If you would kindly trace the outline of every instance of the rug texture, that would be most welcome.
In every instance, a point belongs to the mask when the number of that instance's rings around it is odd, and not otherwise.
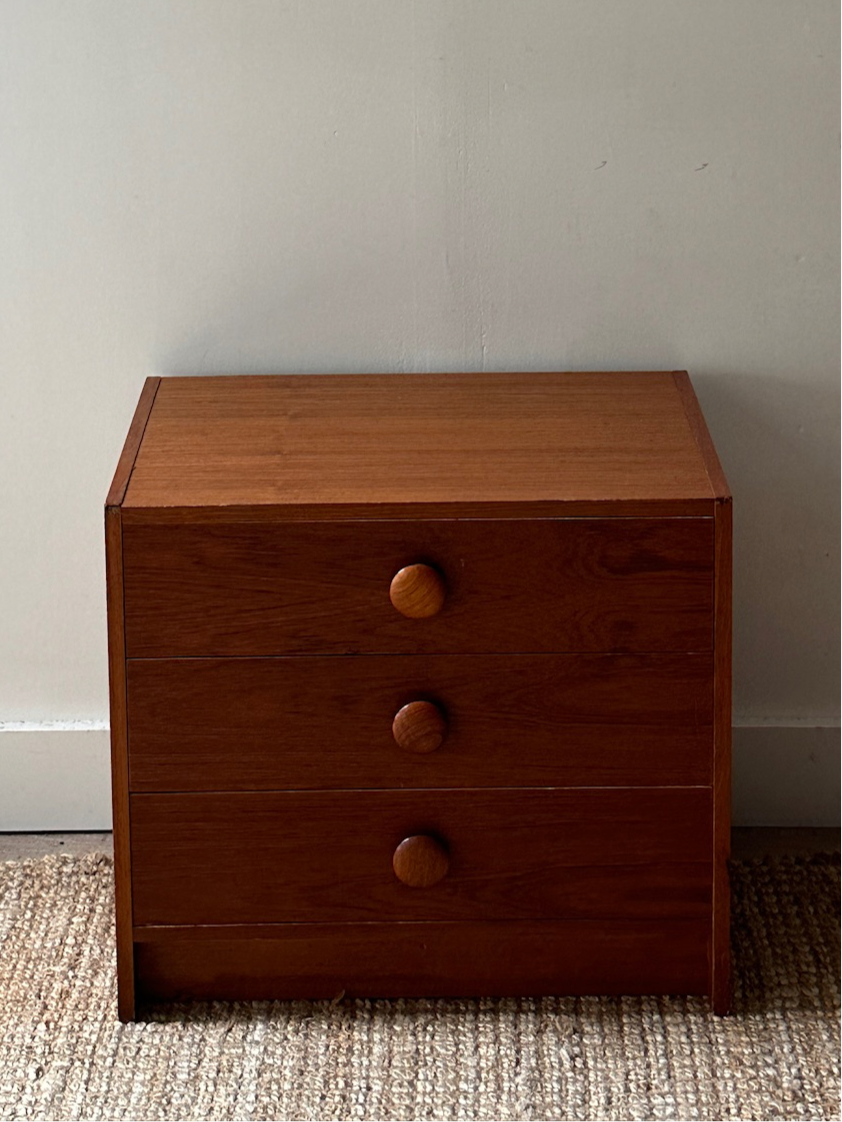
[[[831,855],[738,863],[733,867],[736,998],[734,1015],[716,1019],[703,999],[662,998],[292,1003],[193,1006],[160,1010],[150,1022],[121,1026],[116,1020],[111,861],[99,854],[80,858],[54,857],[0,865],[0,1117],[7,1119],[680,1119],[830,1119],[839,1117],[839,863]]]

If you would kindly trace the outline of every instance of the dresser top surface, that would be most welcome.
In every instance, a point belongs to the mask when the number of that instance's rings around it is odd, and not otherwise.
[[[347,511],[357,516],[413,508],[465,515],[503,505],[538,514],[569,506],[580,514],[610,506],[611,513],[624,513],[623,506],[670,504],[700,509],[729,494],[687,374],[670,372],[620,373],[552,373],[178,377],[148,380],[144,412],[133,424],[135,446],[120,489],[113,486],[108,505],[121,505],[126,513],[175,509],[281,509],[295,516],[317,516],[321,510]]]

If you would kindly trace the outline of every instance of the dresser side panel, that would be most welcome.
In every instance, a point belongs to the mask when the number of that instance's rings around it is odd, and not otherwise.
[[[133,1020],[135,1010],[132,929],[130,820],[128,781],[128,763],[125,638],[124,631],[121,515],[118,506],[106,509],[105,520],[109,676],[113,829],[115,880],[118,986],[118,1011],[121,1021]]]
[[[118,1015],[122,1021],[133,1020],[135,1013],[134,958],[132,927],[130,816],[128,786],[128,721],[126,691],[126,657],[122,506],[161,382],[160,377],[147,377],[142,389],[106,499],[105,508],[106,585],[111,753],[112,801],[118,983]]]
[[[718,500],[730,498],[730,490],[710,433],[689,375],[686,371],[675,371],[673,376],[684,410],[687,421],[700,453],[713,493]]]
[[[715,1011],[724,1014],[730,1010],[732,991],[730,931],[730,889],[728,864],[730,855],[731,813],[732,653],[732,503],[729,497],[718,504],[715,522],[715,550],[716,556],[715,595],[714,710],[714,854],[712,995]]]
[[[145,381],[118,463],[106,500],[106,507],[120,507],[123,503],[161,381],[160,377],[149,377]]]

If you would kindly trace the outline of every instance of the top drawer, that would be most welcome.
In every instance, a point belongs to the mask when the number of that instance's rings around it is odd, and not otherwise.
[[[272,655],[302,653],[487,653],[593,651],[702,651],[712,649],[713,520],[706,518],[466,520],[197,524],[127,524],[122,528],[127,657]],[[394,606],[389,592],[396,573],[418,563],[433,587],[422,590],[420,610],[436,614],[410,619]],[[394,589],[395,600],[412,612],[412,589]]]

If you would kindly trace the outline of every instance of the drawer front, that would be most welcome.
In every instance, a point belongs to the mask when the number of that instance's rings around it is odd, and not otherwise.
[[[712,778],[712,655],[669,654],[647,655],[391,656],[133,660],[127,667],[130,785],[134,791],[207,791],[312,788],[503,787],[709,785]]]
[[[353,997],[487,996],[708,993],[711,922],[705,919],[668,921],[579,920],[440,923],[293,924],[258,927],[136,928],[135,963],[139,991],[147,1000],[248,1000]]]
[[[128,524],[123,529],[126,648],[129,657],[278,655],[304,653],[432,653],[710,650],[712,646],[713,520],[704,518],[626,519],[608,519],[315,523],[202,525]],[[400,570],[420,563],[424,575],[441,580],[442,601],[423,589],[420,610],[436,614],[408,619],[390,600],[393,579]]]
[[[205,794],[136,794],[131,797],[133,907],[136,925],[507,919],[703,919],[711,909],[711,800],[709,788],[638,789],[302,792]]]

